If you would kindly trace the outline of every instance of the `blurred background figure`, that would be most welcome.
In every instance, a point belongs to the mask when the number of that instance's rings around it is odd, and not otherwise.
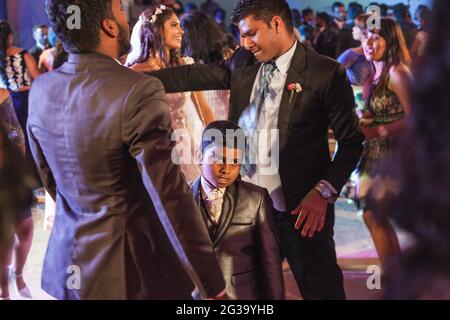
[[[327,13],[323,12],[319,12],[316,16],[316,27],[314,41],[314,47],[318,54],[322,54],[334,59],[336,57],[337,35],[337,30],[332,26],[333,22],[331,17]]]
[[[47,25],[37,25],[33,27],[33,38],[35,42],[34,47],[30,48],[29,52],[33,57],[38,64],[40,56],[42,52],[50,47],[49,38],[48,39],[49,33],[49,29]]]
[[[128,5],[128,9],[129,23],[132,28],[136,26],[137,23],[142,12],[151,6],[152,6],[155,1],[156,0],[133,0]]]
[[[299,28],[302,24],[302,17],[300,11],[297,9],[292,9],[291,11],[292,13],[294,28]]]
[[[414,61],[421,58],[425,51],[426,46],[428,39],[428,33],[432,17],[432,12],[428,7],[424,5],[419,5],[415,13],[415,18],[417,22],[419,27],[416,36],[415,40],[412,47],[411,53]]]
[[[338,32],[336,48],[336,58],[340,55],[345,51],[350,48],[359,47],[361,43],[353,37],[353,28],[355,25],[355,21],[356,17],[364,12],[363,6],[356,2],[351,2],[348,6],[348,19],[345,24]]]
[[[314,12],[311,8],[307,8],[303,10],[302,9],[303,25],[305,25],[314,28],[315,24],[315,21]]]
[[[392,218],[400,228],[410,234],[413,240],[410,246],[390,264],[386,270],[384,299],[429,299],[450,300],[450,220],[448,214],[450,210],[450,172],[448,163],[450,158],[450,127],[448,123],[450,116],[450,92],[447,87],[450,80],[450,34],[442,30],[449,30],[450,7],[447,0],[434,0],[429,40],[423,58],[413,71],[417,80],[410,88],[411,113],[392,156],[387,159],[381,167],[384,178],[372,196],[372,200],[377,208],[377,215],[381,219]]]
[[[347,12],[345,7],[343,3],[339,2],[334,2],[332,5],[331,9],[332,11],[333,23],[336,28],[339,29],[343,28],[346,23],[347,19]]]
[[[219,4],[213,0],[205,0],[201,5],[200,9],[209,16],[214,18],[215,13],[217,9],[221,8]]]
[[[369,14],[363,14],[358,15],[355,19],[354,26],[352,29],[352,36],[357,46],[346,50],[337,58],[338,62],[342,64],[346,69],[347,75],[352,86],[356,86],[362,88],[366,82],[368,78],[370,72],[369,65],[365,57],[363,48],[361,45],[361,41],[366,28],[367,21],[370,16]]]
[[[220,8],[216,10],[214,15],[214,19],[217,24],[225,34],[227,32],[226,23],[226,12],[224,9]]]
[[[16,288],[19,295],[25,298],[32,299],[31,294],[23,277],[23,271],[32,242],[33,234],[33,224],[31,212],[32,189],[35,185],[32,169],[32,163],[27,161],[24,156],[25,150],[25,141],[23,132],[18,121],[7,90],[0,89],[0,287],[1,291],[0,300],[6,300],[10,299],[9,284],[9,278],[14,279]],[[14,255],[14,267],[12,264]]]
[[[0,87],[8,90],[13,102],[14,109],[23,132],[26,132],[26,127],[28,116],[28,96],[32,81],[40,74],[35,59],[25,50],[13,45],[14,39],[12,29],[7,21],[0,21]],[[32,163],[34,163],[30,152],[27,135],[25,137],[26,145],[27,149],[26,154]],[[35,175],[37,182],[39,179],[36,171]],[[41,183],[37,183],[36,188],[40,187]]]
[[[314,35],[315,19],[313,10],[309,8],[305,8],[307,9],[302,10],[302,24],[298,29],[298,30],[300,34],[300,38],[301,42],[307,45],[313,49]]]
[[[366,101],[367,110],[360,121],[362,131],[366,139],[363,152],[359,166],[360,178],[358,189],[358,199],[362,202],[364,220],[371,234],[383,268],[385,268],[389,258],[400,253],[399,242],[396,233],[388,219],[375,219],[372,206],[365,202],[367,194],[372,190],[374,180],[378,179],[377,164],[387,157],[391,151],[395,139],[403,130],[405,123],[405,118],[408,114],[410,109],[407,93],[407,86],[412,79],[410,70],[411,60],[400,26],[390,18],[381,18],[381,29],[366,30],[363,39],[363,46],[365,57],[370,63],[371,71],[365,85],[364,96]]]
[[[400,26],[405,39],[408,50],[411,50],[416,37],[417,32],[417,28],[413,22],[412,23],[412,18],[408,6],[402,3],[397,3],[393,8],[393,14],[397,22]]]
[[[185,14],[189,14],[195,11],[199,10],[199,9],[196,3],[194,3],[190,2],[185,5]]]

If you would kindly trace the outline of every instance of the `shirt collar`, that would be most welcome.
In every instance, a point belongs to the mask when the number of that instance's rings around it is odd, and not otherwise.
[[[295,40],[295,41],[291,48],[285,53],[279,57],[275,60],[275,63],[282,76],[285,77],[290,67],[291,62],[293,57],[294,56],[297,45],[297,40]]]
[[[211,191],[215,190],[219,190],[220,193],[223,194],[225,193],[226,188],[217,188],[215,187],[202,176],[201,177],[201,186],[204,193],[204,196],[207,196]]]

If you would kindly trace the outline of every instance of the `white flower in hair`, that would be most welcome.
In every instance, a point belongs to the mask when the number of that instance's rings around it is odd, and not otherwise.
[[[159,8],[156,9],[154,14],[152,15],[150,19],[150,23],[153,24],[156,22],[157,18],[158,15],[164,13],[162,12],[168,8],[165,5],[161,4]]]

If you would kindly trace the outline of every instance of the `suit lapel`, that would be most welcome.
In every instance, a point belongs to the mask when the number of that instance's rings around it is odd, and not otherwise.
[[[291,93],[288,89],[289,84],[294,83],[299,83],[305,89],[305,79],[301,73],[306,67],[306,54],[304,46],[301,43],[297,43],[297,47],[291,62],[291,64],[287,74],[286,82],[283,91],[282,99],[280,105],[278,123],[278,127],[280,135],[280,152],[286,143],[288,126],[291,118],[291,112],[297,101],[298,97],[301,93],[294,93],[293,99],[289,102]]]
[[[256,77],[260,68],[261,64],[257,63],[257,64],[245,67],[242,71],[241,77],[237,86],[238,92],[237,91],[236,101],[235,106],[234,113],[230,115],[229,119],[237,123],[244,109],[249,105],[250,101],[251,95]]]
[[[238,183],[235,182],[234,184],[227,188],[223,204],[221,217],[218,224],[217,231],[213,240],[214,247],[221,241],[225,234],[228,229],[232,219],[236,208],[236,203],[238,195]]]
[[[200,208],[201,202],[200,204],[201,188],[201,179],[200,177],[193,181],[191,185],[191,190],[193,194],[198,207]]]

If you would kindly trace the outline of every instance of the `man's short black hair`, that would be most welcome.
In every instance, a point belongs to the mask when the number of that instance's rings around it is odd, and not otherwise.
[[[336,8],[343,7],[345,7],[343,3],[339,2],[334,2],[332,5],[332,11],[334,12]]]
[[[242,129],[238,125],[233,122],[225,120],[221,120],[217,121],[214,121],[207,125],[203,132],[202,137],[201,149],[202,155],[208,148],[212,147],[217,146],[218,143],[221,143],[221,147],[225,147],[233,149],[238,149],[245,153],[245,135]],[[217,139],[219,137],[222,139]]]
[[[233,23],[238,24],[242,20],[251,15],[257,20],[263,20],[270,28],[270,22],[274,16],[279,16],[283,20],[286,25],[288,32],[293,33],[293,20],[290,8],[288,4],[285,0],[238,0],[232,13],[232,19]]]
[[[310,15],[308,14],[312,14],[315,12],[310,8],[305,8],[307,9],[302,10],[302,17],[305,18],[305,16]]]
[[[47,28],[48,30],[48,26],[44,24],[39,24],[41,25],[35,25],[32,30],[34,34],[38,29],[40,29]]]
[[[104,19],[113,19],[112,4],[112,0],[46,0],[45,5],[50,24],[62,43],[66,52],[73,53],[85,53],[94,51],[98,46],[100,42],[100,34],[101,24]],[[73,12],[68,13],[67,8],[75,4],[80,9],[81,17],[81,29],[70,29],[68,24],[69,20],[73,19]]]

